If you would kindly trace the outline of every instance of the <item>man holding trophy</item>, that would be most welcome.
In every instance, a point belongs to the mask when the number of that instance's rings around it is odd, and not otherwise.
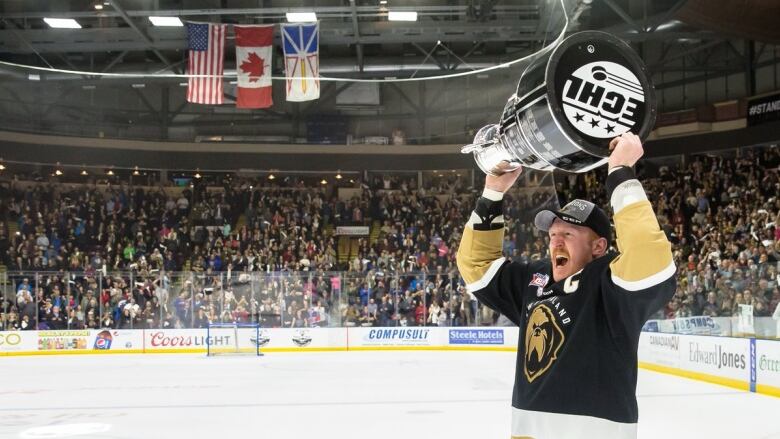
[[[469,291],[487,306],[503,314],[520,328],[512,409],[511,438],[550,439],[596,438],[633,439],[637,436],[638,410],[636,396],[638,341],[644,322],[671,298],[677,285],[671,247],[632,168],[644,152],[641,137],[628,131],[632,127],[645,136],[652,127],[652,91],[637,64],[625,69],[614,65],[616,53],[631,61],[630,49],[598,33],[589,32],[568,37],[543,65],[545,82],[535,99],[535,84],[522,84],[525,79],[533,79],[533,64],[524,74],[517,92],[509,101],[501,124],[484,128],[463,152],[474,152],[479,166],[486,172],[485,189],[464,229],[457,257],[458,267]],[[502,255],[504,228],[501,203],[505,192],[515,183],[524,166],[540,169],[558,168],[580,173],[589,170],[608,162],[607,189],[614,217],[617,252],[611,251],[612,231],[609,218],[601,208],[586,200],[573,200],[559,210],[541,210],[535,217],[535,227],[549,235],[549,258],[528,263],[506,260]],[[612,59],[566,59],[570,50],[605,54]],[[587,129],[577,125],[581,118],[590,123]],[[568,152],[556,147],[566,140]],[[556,69],[564,68],[568,72],[562,77]],[[644,87],[638,92],[631,82]],[[619,77],[633,81],[608,80]],[[550,147],[551,139],[561,140]]]

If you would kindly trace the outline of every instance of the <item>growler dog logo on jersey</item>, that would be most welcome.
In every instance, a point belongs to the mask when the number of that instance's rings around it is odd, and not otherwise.
[[[532,310],[526,327],[524,369],[526,378],[531,382],[548,370],[557,357],[558,352],[564,342],[564,335],[557,323],[553,312],[547,305],[541,304]]]
[[[608,61],[595,61],[577,68],[565,81],[562,93],[562,105],[568,121],[579,131],[588,136],[601,139],[613,138],[628,131],[639,131],[635,126],[639,123],[640,112],[645,100],[642,85],[634,73],[622,65]]]

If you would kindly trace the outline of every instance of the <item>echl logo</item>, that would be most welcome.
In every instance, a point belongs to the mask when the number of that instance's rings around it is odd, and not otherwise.
[[[308,346],[312,340],[311,336],[307,330],[302,329],[295,332],[292,338],[293,343],[300,347]]]
[[[557,358],[557,354],[562,345],[565,338],[563,332],[558,325],[551,309],[547,306],[542,304],[535,308],[531,313],[526,326],[525,340],[524,371],[527,381],[531,382],[546,372]]]
[[[549,276],[541,273],[534,273],[530,282],[529,286],[537,286],[537,297],[543,296],[543,289],[546,285],[549,280]]]
[[[259,333],[259,337],[250,337],[250,341],[258,346],[263,347],[267,345],[270,341],[270,337],[267,332],[268,331],[262,330]]]
[[[605,61],[599,61],[586,64],[574,71],[564,84],[562,95],[562,106],[569,122],[579,131],[586,135],[597,138],[612,138],[630,130],[637,124],[638,111],[644,104],[644,92],[641,84],[635,74],[625,67],[616,63]]]

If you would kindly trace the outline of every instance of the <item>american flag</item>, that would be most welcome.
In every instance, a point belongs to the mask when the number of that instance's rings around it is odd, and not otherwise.
[[[187,102],[216,105],[223,103],[223,72],[226,25],[220,24],[196,23],[187,23],[189,54],[188,75],[197,75],[188,79]]]

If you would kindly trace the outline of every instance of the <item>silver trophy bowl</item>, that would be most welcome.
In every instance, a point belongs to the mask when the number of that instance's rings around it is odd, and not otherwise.
[[[487,125],[478,131],[472,143],[463,147],[460,152],[473,154],[477,165],[486,174],[498,175],[522,166],[545,171],[558,169],[570,172],[587,172],[607,162],[610,139],[629,131],[636,133],[644,141],[654,126],[656,115],[656,103],[654,91],[645,66],[635,52],[623,41],[607,33],[596,31],[587,31],[570,35],[548,54],[532,61],[521,76],[515,93],[508,100],[498,124]]]

